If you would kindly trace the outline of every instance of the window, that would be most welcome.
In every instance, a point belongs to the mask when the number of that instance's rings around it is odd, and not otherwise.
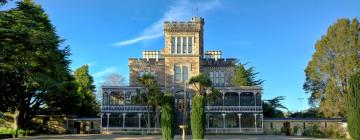
[[[185,81],[189,79],[189,67],[187,66],[175,66],[175,76],[174,74],[175,78],[174,76],[175,81],[179,82],[180,81]]]
[[[183,53],[186,54],[187,52],[187,37],[182,37],[183,42],[182,40],[183,43],[182,44],[183,49]]]
[[[183,74],[182,77],[183,75],[182,80],[184,81],[188,80],[188,67],[187,66],[183,66],[182,73]]]
[[[215,86],[224,86],[225,84],[225,72],[221,71],[210,71],[209,74],[209,76],[212,82]]]
[[[175,37],[171,37],[171,53],[174,54],[175,52],[175,45],[176,45],[175,41]]]
[[[181,37],[177,37],[177,44],[176,42],[177,48],[177,53],[180,54],[181,52]]]
[[[171,37],[170,44],[170,53],[173,54],[191,54],[192,52],[193,40],[195,39],[192,37]]]
[[[225,84],[225,73],[223,72],[219,72],[219,85],[224,86]]]
[[[156,75],[155,71],[140,71],[139,73],[139,77],[141,77],[146,74],[149,75],[156,76]]]
[[[181,81],[181,67],[179,66],[175,66],[175,81]]]
[[[192,46],[193,38],[192,37],[188,37],[188,53],[192,53]]]

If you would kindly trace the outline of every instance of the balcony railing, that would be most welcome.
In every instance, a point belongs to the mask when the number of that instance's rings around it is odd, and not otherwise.
[[[102,106],[101,111],[102,112],[147,112],[148,107],[146,106],[141,106],[125,105],[119,105],[117,106]]]
[[[206,133],[209,134],[233,134],[237,133],[248,134],[263,134],[264,132],[263,128],[206,128]]]
[[[235,113],[240,112],[238,113],[245,112],[262,112],[262,107],[260,106],[206,106],[205,109],[206,112],[211,112],[230,113]],[[102,112],[139,112],[139,113],[143,112],[147,112],[148,107],[147,106],[131,105],[114,105],[112,106],[102,106],[101,111]]]
[[[262,112],[262,107],[260,106],[206,106],[205,109],[206,112],[225,112],[223,113],[230,112]]]

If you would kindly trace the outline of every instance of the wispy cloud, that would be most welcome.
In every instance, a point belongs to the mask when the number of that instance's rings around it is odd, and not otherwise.
[[[97,72],[91,75],[95,78],[96,79],[97,79],[101,78],[106,75],[113,73],[117,71],[117,68],[113,67],[107,67],[109,68],[105,68],[104,70]]]
[[[143,41],[145,41],[155,39],[160,37],[164,34],[162,29],[164,20],[165,21],[183,20],[187,20],[191,17],[195,15],[195,9],[196,5],[200,8],[198,9],[199,15],[203,15],[207,12],[221,5],[219,0],[211,0],[203,2],[196,2],[189,0],[180,0],[173,3],[164,14],[163,17],[158,20],[145,29],[139,36],[134,38],[117,42],[112,44],[112,46],[116,47],[120,47],[129,45]]]
[[[95,62],[91,62],[86,64],[90,67],[97,65],[96,64]]]

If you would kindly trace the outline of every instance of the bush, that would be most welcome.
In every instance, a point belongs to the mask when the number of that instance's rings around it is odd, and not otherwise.
[[[350,81],[349,92],[346,97],[346,106],[348,127],[349,133],[353,139],[358,140],[360,140],[360,73],[358,73],[350,77]]]
[[[10,128],[2,128],[4,129],[0,129],[0,134],[10,134],[14,136],[16,133],[16,129]],[[24,136],[25,134],[25,130],[19,129],[18,132],[18,136]]]
[[[193,139],[202,139],[204,138],[205,128],[205,112],[204,108],[205,104],[205,98],[202,96],[196,95],[198,96],[194,96],[192,101],[191,116],[191,127]]]
[[[298,126],[294,126],[293,131],[293,135],[297,135],[298,131],[299,131],[299,127]]]
[[[319,137],[325,137],[325,134],[320,130],[318,125],[316,124],[314,125],[309,128],[305,130],[304,131],[304,136]]]
[[[336,127],[331,127],[324,129],[324,133],[325,137],[332,138],[346,138],[346,134],[347,135],[345,131]]]
[[[164,140],[172,140],[174,137],[176,121],[175,106],[175,99],[173,95],[169,94],[165,94],[163,98],[163,102],[161,109],[161,122],[162,136]]]

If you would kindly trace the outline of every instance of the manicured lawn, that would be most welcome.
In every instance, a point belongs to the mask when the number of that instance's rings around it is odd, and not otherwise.
[[[27,139],[84,139],[82,140],[89,139],[100,139],[125,140],[134,140],[138,139],[145,140],[157,140],[161,139],[161,135],[123,135],[117,134],[111,135],[107,135],[101,134],[103,135],[47,135],[32,137],[24,138]],[[330,140],[328,139],[313,138],[303,137],[281,136],[263,135],[205,135],[205,139],[214,140],[226,139],[231,140],[235,140],[239,139],[244,140]],[[179,139],[181,138],[178,134],[177,136],[176,134],[175,139]],[[189,139],[192,137],[188,136],[186,137]]]

